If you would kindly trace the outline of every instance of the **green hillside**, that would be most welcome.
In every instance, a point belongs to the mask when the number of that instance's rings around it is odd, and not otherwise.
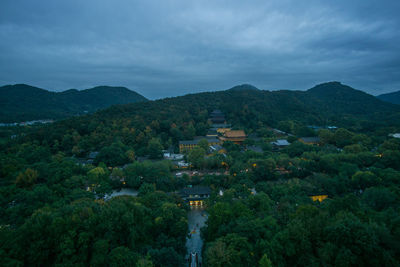
[[[73,89],[58,93],[23,84],[17,84],[15,85],[7,85],[0,88],[0,103],[2,107],[0,111],[0,122],[14,122],[41,119],[54,119],[63,118],[76,115],[93,112],[99,109],[107,107],[116,104],[122,104],[131,103],[148,100],[139,94],[124,87],[118,87],[100,86],[80,91]]]

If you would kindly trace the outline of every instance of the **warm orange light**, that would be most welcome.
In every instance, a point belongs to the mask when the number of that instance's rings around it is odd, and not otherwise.
[[[311,196],[311,198],[313,201],[317,201],[321,202],[329,197],[327,196],[329,195],[314,195],[316,196]]]

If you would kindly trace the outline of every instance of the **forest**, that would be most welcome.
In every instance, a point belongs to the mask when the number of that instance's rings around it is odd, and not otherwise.
[[[270,92],[243,86],[220,92],[203,93],[132,104],[114,106],[96,113],[58,121],[50,125],[18,127],[4,127],[0,129],[0,253],[3,266],[187,266],[185,242],[188,235],[187,211],[189,207],[176,192],[188,185],[209,186],[213,193],[206,201],[208,218],[201,232],[203,240],[203,266],[398,266],[400,261],[400,139],[388,135],[400,132],[400,107],[377,99],[364,93],[338,83],[327,83],[303,92],[280,91]],[[222,143],[226,153],[210,153],[206,147],[199,146],[185,155],[192,168],[202,174],[176,176],[177,169],[170,161],[161,159],[165,150],[178,151],[177,142],[205,135],[210,127],[209,115],[215,109],[221,109],[232,128],[244,130],[248,138],[241,146],[228,141]],[[119,188],[132,188],[138,191],[138,197],[122,196],[109,199],[104,197]],[[277,149],[270,143],[283,137],[291,144]],[[319,144],[306,144],[299,137],[319,137]],[[90,165],[79,162],[94,151],[96,155]],[[311,196],[327,195],[323,201],[313,201]],[[285,137],[275,133],[275,128],[285,132]],[[251,151],[252,146],[259,146],[262,152]],[[332,130],[321,126],[335,125]],[[309,125],[321,125],[318,130]]]

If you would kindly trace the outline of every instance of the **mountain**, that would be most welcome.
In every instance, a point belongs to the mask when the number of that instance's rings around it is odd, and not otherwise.
[[[252,85],[248,84],[244,84],[236,86],[235,86],[227,90],[234,91],[242,91],[251,90],[249,91],[254,90],[259,90],[259,89]]]
[[[396,91],[398,92],[394,92],[385,94],[378,95],[377,98],[383,101],[388,102],[395,104],[396,104],[400,105],[400,91]]]
[[[100,86],[80,91],[75,89],[71,89],[63,92],[52,92],[39,88],[24,84],[17,84],[15,85],[8,85],[0,87],[0,103],[1,107],[0,114],[0,122],[12,122],[33,120],[40,119],[55,119],[87,113],[93,112],[99,109],[105,108],[115,104],[124,104],[144,101],[148,100],[141,95],[124,87],[120,87]]]
[[[155,121],[161,122],[167,126],[174,124],[190,124],[193,120],[193,125],[204,120],[213,109],[221,109],[229,122],[240,127],[255,129],[261,125],[276,126],[280,121],[293,120],[308,125],[333,125],[347,127],[369,127],[373,129],[373,125],[385,125],[400,124],[400,106],[384,102],[368,94],[337,82],[331,82],[318,85],[306,91],[296,91],[286,90],[274,91],[254,90],[253,87],[249,88],[221,91],[192,94],[142,103],[114,106],[108,109],[102,110],[93,115],[91,119],[95,117],[107,120],[139,118],[140,124],[147,125]]]

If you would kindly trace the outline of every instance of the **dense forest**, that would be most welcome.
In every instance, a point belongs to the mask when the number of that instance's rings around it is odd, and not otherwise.
[[[148,100],[141,95],[124,87],[99,86],[89,89],[79,91],[75,89],[71,89],[63,92],[52,92],[39,88],[23,84],[17,84],[15,85],[8,85],[0,87],[0,103],[1,107],[0,114],[0,122],[5,123],[26,121],[48,119],[58,119],[87,113],[91,113],[102,108],[105,108],[115,104],[125,104]]]
[[[203,266],[398,266],[400,262],[400,139],[388,135],[400,132],[400,106],[383,102],[367,94],[335,82],[319,85],[307,91],[264,91],[245,85],[225,91],[195,94],[179,97],[110,107],[92,114],[59,121],[50,125],[2,128],[0,134],[0,255],[5,266],[185,266],[185,241],[188,235],[187,204],[175,193],[187,185],[209,186],[213,191],[207,202],[208,221],[201,231],[205,243],[203,249]],[[206,134],[211,125],[208,119],[213,109],[220,109],[234,129],[243,129],[248,137],[244,144],[238,145],[228,141],[223,144],[226,153],[211,153],[202,144],[184,156],[200,174],[176,176],[176,168],[170,161],[162,159],[162,150],[178,151],[177,142]],[[125,187],[136,189],[139,196],[122,196],[109,199],[105,198],[112,190]],[[280,138],[288,139],[290,145],[280,148],[272,147],[271,142]],[[306,144],[299,137],[319,137],[319,144]],[[81,164],[80,160],[89,157],[94,151],[96,155],[91,164]],[[327,195],[323,201],[313,201],[310,196]],[[252,146],[260,146],[261,152],[251,151]],[[287,133],[276,133],[275,128]]]

